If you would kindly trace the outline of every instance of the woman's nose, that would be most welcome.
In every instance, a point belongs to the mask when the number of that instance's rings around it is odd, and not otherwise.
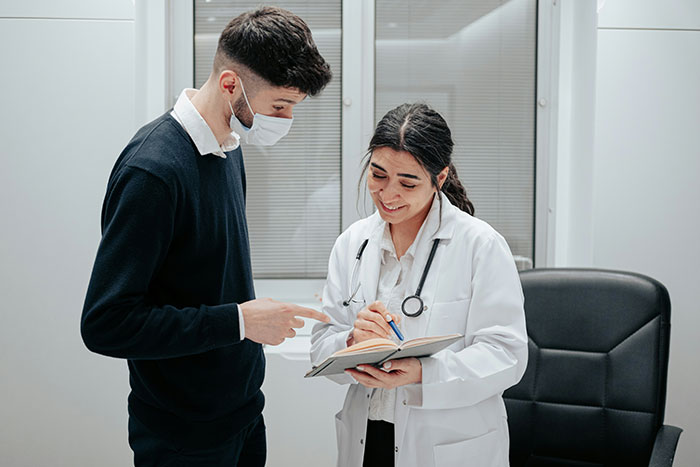
[[[382,194],[382,200],[385,202],[389,202],[393,201],[398,198],[398,190],[390,183],[384,188],[380,190],[380,194]]]

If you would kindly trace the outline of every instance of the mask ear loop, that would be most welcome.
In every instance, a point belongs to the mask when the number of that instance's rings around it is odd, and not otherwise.
[[[255,116],[255,113],[250,105],[250,104],[247,98],[247,94],[246,94],[242,80],[239,75],[238,79],[240,83],[244,98],[250,111],[253,116]]]

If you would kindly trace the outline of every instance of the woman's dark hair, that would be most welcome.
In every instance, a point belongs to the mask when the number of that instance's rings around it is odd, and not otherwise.
[[[405,151],[409,153],[417,160],[430,176],[432,185],[438,190],[437,176],[445,167],[449,167],[449,172],[441,190],[453,204],[470,215],[474,215],[474,206],[468,198],[465,189],[460,181],[451,157],[454,144],[449,127],[441,115],[426,104],[417,103],[415,104],[403,104],[387,112],[379,122],[371,139],[362,173],[366,173],[369,165],[372,152],[377,148],[388,147],[396,151]]]
[[[321,56],[313,40],[311,32],[306,23],[301,18],[286,10],[276,7],[262,7],[242,14],[230,21],[220,36],[214,62],[214,69],[219,72],[231,61],[243,65],[272,85],[296,88],[310,96],[316,95],[328,84],[332,76],[329,64]]]

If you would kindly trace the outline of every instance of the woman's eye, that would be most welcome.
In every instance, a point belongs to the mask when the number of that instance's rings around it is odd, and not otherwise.
[[[387,176],[382,176],[375,173],[372,174],[373,178],[378,179],[385,179],[386,177]]]
[[[416,187],[416,185],[411,185],[403,184],[402,182],[402,186],[406,188],[411,189]]]
[[[280,106],[276,106],[274,107],[273,107],[275,111],[281,111],[285,108]]]

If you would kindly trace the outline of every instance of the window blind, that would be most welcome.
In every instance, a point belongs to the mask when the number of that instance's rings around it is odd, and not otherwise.
[[[243,146],[247,183],[247,213],[254,275],[256,279],[273,278],[325,278],[331,249],[340,232],[341,198],[340,186],[341,142],[341,2],[322,0],[292,1],[278,0],[275,5],[291,11],[301,17],[309,25],[319,51],[332,68],[333,79],[321,94],[297,105],[294,110],[294,122],[288,135],[273,147]],[[195,86],[200,87],[210,74],[219,35],[229,21],[241,13],[257,8],[260,4],[256,1],[196,0],[194,15]]]
[[[454,164],[476,210],[476,216],[488,222],[506,238],[514,255],[533,259],[534,234],[536,43],[536,0],[445,0],[438,2],[426,2],[422,0],[376,0],[376,81],[375,116],[377,121],[389,110],[402,103],[422,101],[439,111],[447,121],[455,141]]]

